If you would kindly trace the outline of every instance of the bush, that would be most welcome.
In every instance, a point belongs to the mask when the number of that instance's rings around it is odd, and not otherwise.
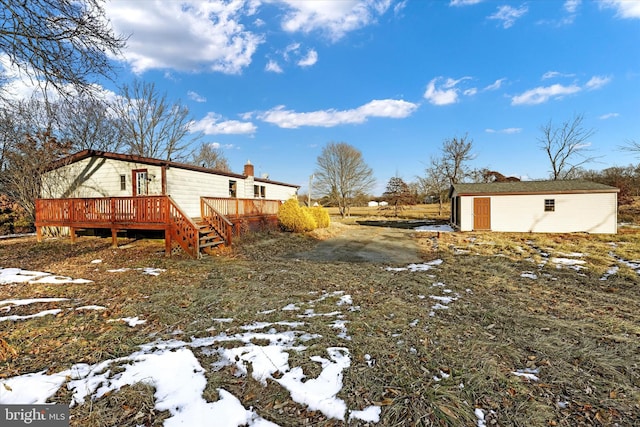
[[[309,211],[310,211],[316,222],[318,228],[327,228],[330,223],[330,217],[328,211],[324,208],[320,206],[316,206],[309,208],[302,208]]]
[[[298,232],[310,231],[318,227],[315,219],[309,211],[300,207],[298,202],[295,198],[291,198],[278,208],[278,221],[281,228],[287,231]]]

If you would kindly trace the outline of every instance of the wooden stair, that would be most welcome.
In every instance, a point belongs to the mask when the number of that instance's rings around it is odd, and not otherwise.
[[[201,253],[211,253],[214,248],[220,245],[224,245],[225,241],[215,229],[208,223],[201,218],[192,218],[193,222],[197,225],[199,235],[198,239],[199,243],[199,248]]]

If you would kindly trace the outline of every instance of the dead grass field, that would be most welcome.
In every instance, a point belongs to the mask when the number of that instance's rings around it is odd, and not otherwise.
[[[284,312],[270,313],[273,308],[309,301],[314,293],[343,291],[359,309],[345,313],[350,340],[340,339],[324,317],[305,318],[306,331],[322,335],[309,344],[308,352],[291,353],[290,364],[302,367],[309,378],[319,375],[318,364],[310,361],[307,353],[332,346],[347,346],[351,353],[351,366],[345,370],[340,397],[351,407],[382,406],[380,426],[432,425],[445,426],[469,426],[479,424],[474,409],[482,409],[487,425],[540,426],[640,426],[640,269],[640,229],[624,228],[617,236],[468,233],[415,233],[425,261],[443,260],[428,271],[386,270],[384,265],[365,263],[328,263],[291,259],[288,254],[306,251],[320,240],[356,227],[351,220],[305,236],[282,233],[259,234],[239,240],[233,251],[195,261],[182,256],[163,257],[163,241],[122,241],[120,249],[109,248],[109,239],[83,237],[73,246],[66,240],[49,240],[37,245],[32,237],[0,241],[0,268],[19,267],[93,280],[89,285],[0,285],[0,300],[43,297],[67,297],[66,308],[95,304],[106,306],[105,312],[65,310],[58,315],[16,322],[0,322],[0,379],[42,370],[56,373],[78,362],[93,363],[127,355],[154,339],[203,337],[238,328],[213,322],[211,318],[234,318],[234,325],[283,320]],[[245,407],[253,407],[263,418],[283,426],[314,425],[332,426],[347,425],[292,401],[288,393],[271,380],[266,386],[229,368],[209,373],[204,398],[215,402],[219,386],[234,393]],[[73,426],[114,426],[160,425],[169,414],[154,409],[153,387],[139,384],[71,409]],[[136,269],[114,274],[106,270],[124,267],[157,267],[167,271],[155,277],[142,277]],[[148,323],[132,328],[105,319],[139,315]],[[69,403],[70,394],[63,388],[51,400]],[[204,368],[216,360],[214,355],[196,355]],[[434,296],[456,298],[438,310]],[[554,263],[553,258],[586,261],[582,264]],[[29,307],[15,307],[11,314],[29,314]],[[513,373],[535,373],[537,382]],[[335,308],[326,300],[315,308]],[[368,425],[362,420],[348,425]]]

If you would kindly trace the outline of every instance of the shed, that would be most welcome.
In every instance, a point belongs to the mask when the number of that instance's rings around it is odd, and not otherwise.
[[[533,181],[454,184],[450,187],[449,196],[451,200],[451,224],[461,231],[481,230],[507,232],[546,232],[550,233],[581,232],[611,234],[617,233],[617,198],[618,188],[587,181],[568,180],[570,181]]]
[[[242,174],[221,171],[193,165],[133,155],[90,150],[85,150],[57,161],[43,174],[41,196],[36,202],[36,229],[39,236],[43,227],[70,227],[72,240],[76,228],[111,228],[114,238],[118,230],[129,229],[165,230],[168,250],[172,234],[186,251],[196,256],[202,248],[225,243],[230,245],[232,234],[238,234],[242,225],[252,222],[277,221],[277,209],[282,202],[296,195],[300,186],[254,177],[254,165],[247,161]]]

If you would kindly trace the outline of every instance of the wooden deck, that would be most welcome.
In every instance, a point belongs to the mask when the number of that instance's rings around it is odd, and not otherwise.
[[[112,234],[112,245],[117,246],[117,232],[121,230],[165,230],[165,253],[170,256],[172,242],[176,242],[191,256],[195,258],[200,256],[201,250],[219,243],[231,245],[233,237],[253,228],[254,224],[277,224],[277,212],[281,202],[277,200],[217,198],[201,197],[201,217],[198,221],[188,217],[169,196],[137,196],[131,197],[44,199],[36,199],[36,230],[37,240],[41,241],[43,227],[69,227],[71,240],[75,242],[77,229],[110,229]]]

